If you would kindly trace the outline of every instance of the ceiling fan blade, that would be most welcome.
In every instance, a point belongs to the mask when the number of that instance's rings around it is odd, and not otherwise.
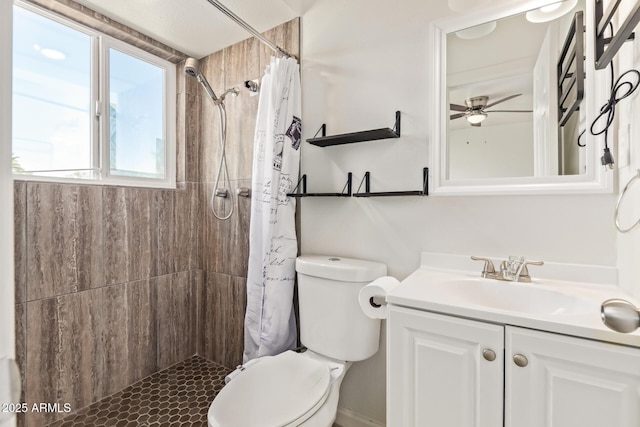
[[[521,94],[516,94],[514,95],[513,95],[503,98],[492,103],[487,105],[484,107],[485,109],[498,104],[514,98],[523,95]]]
[[[456,104],[450,104],[450,110],[457,111],[465,112],[468,108],[465,106],[460,105]]]
[[[466,113],[457,113],[459,114],[454,114],[450,116],[450,120],[461,118],[466,116]]]
[[[532,110],[491,110],[489,111],[484,111],[487,113],[496,113],[494,112],[503,113],[513,112],[516,113],[531,113],[534,111]]]

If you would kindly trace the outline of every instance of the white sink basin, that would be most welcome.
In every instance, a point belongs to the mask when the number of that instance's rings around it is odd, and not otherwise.
[[[640,299],[634,297],[616,285],[617,271],[613,268],[598,266],[549,263],[537,269],[531,283],[521,283],[482,278],[475,263],[466,256],[446,254],[423,253],[420,267],[387,294],[386,301],[391,306],[444,314],[517,327],[529,328],[640,347],[640,330],[630,333],[618,333],[606,327],[601,320],[601,304],[608,299],[624,299],[640,307]]]
[[[576,295],[570,295],[534,284],[528,284],[487,279],[461,278],[462,279],[440,282],[434,290],[443,296],[453,298],[465,303],[495,309],[520,313],[559,314],[582,313],[594,310],[593,304],[587,299]]]

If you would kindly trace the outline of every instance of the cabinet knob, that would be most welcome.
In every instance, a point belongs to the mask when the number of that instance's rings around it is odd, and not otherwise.
[[[520,354],[516,354],[513,356],[513,360],[516,365],[520,367],[526,367],[528,364],[528,360],[525,355]]]
[[[487,348],[482,351],[482,354],[485,360],[490,361],[490,362],[495,360],[496,358],[496,353],[492,350]]]

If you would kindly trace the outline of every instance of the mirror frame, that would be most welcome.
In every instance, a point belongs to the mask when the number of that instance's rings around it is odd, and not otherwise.
[[[484,23],[508,17],[557,2],[559,0],[528,0],[517,4],[496,6],[471,13],[431,22],[429,28],[428,58],[432,58],[429,76],[429,110],[434,113],[429,115],[429,137],[431,145],[430,195],[502,195],[549,194],[611,193],[613,189],[613,170],[605,170],[600,161],[603,146],[602,137],[594,137],[588,131],[583,135],[587,151],[587,170],[585,174],[576,175],[450,180],[446,178],[447,168],[446,144],[449,115],[449,107],[447,103],[446,64],[446,44],[447,34]],[[586,95],[581,108],[586,108],[586,122],[588,127],[607,97],[606,73],[597,73],[594,64],[594,6],[592,1],[586,0],[585,5],[585,24],[586,28],[585,53],[585,91]],[[613,150],[614,143],[613,138],[609,146]]]

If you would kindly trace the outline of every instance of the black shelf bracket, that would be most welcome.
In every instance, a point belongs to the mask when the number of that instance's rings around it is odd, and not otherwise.
[[[351,197],[352,193],[352,174],[350,171],[347,175],[347,181],[344,186],[340,193],[307,193],[307,175],[305,174],[302,175],[292,193],[288,193],[287,196],[292,197],[298,198],[309,197]]]
[[[640,0],[637,0],[634,6],[630,9],[629,14],[621,25],[618,31],[609,38],[605,37],[604,33],[611,22],[620,5],[623,0],[614,0],[610,1],[606,11],[604,9],[604,0],[595,0],[595,69],[601,70],[607,67],[620,48],[626,41],[635,39],[635,35],[633,31],[640,21]]]
[[[316,133],[315,134],[313,138],[319,137],[318,136],[319,132],[321,135],[321,137],[326,137],[326,124],[323,123]]]
[[[321,147],[323,147],[368,141],[393,138],[399,138],[401,134],[401,111],[396,111],[394,128],[385,128],[328,136],[326,136],[326,124],[323,124],[314,138],[307,139],[307,143]],[[316,137],[320,130],[322,131],[322,137]]]
[[[428,187],[428,177],[429,167],[423,168],[422,183],[422,189],[414,191],[401,191],[379,192],[371,192],[370,185],[370,172],[368,171],[365,173],[363,178],[360,183],[359,187],[353,195],[353,197],[375,197],[398,196],[429,196]],[[364,183],[364,193],[359,191]]]

